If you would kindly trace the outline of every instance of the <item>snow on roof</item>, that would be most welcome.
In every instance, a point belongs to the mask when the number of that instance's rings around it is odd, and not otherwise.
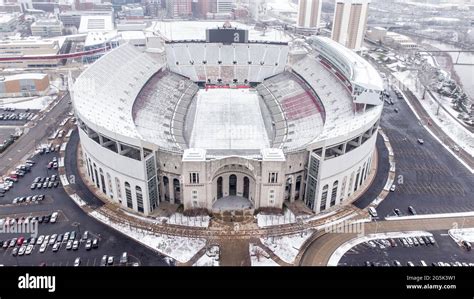
[[[350,68],[351,72],[349,80],[354,83],[368,89],[379,90],[383,90],[383,81],[378,72],[370,63],[351,50],[327,37],[317,36],[312,39],[330,49],[332,58],[343,60],[345,66]],[[331,60],[331,56],[327,58]]]
[[[46,75],[48,74],[36,73],[25,73],[21,74],[17,74],[13,75],[5,76],[3,82],[10,81],[20,80],[22,79],[41,80],[48,76]]]
[[[81,33],[91,32],[104,31],[110,31],[114,29],[114,26],[112,18],[110,15],[97,15],[93,16],[81,16],[80,26],[78,32]]]
[[[114,134],[118,134],[126,137],[137,138],[141,138],[135,126],[132,115],[132,109],[135,99],[142,88],[151,76],[157,72],[162,66],[155,60],[147,54],[139,51],[134,47],[128,44],[125,44],[104,55],[78,77],[73,88],[73,101],[76,112],[87,124],[93,128],[100,127]]]
[[[157,31],[168,40],[176,41],[185,40],[206,40],[206,29],[212,28],[216,28],[223,25],[224,21],[177,21],[170,22],[158,21],[160,22],[155,22],[151,28],[155,31]],[[233,27],[249,30],[249,40],[252,41],[281,42],[288,42],[292,40],[291,37],[282,31],[276,30],[271,28],[266,30],[265,35],[263,35],[263,31],[256,30],[254,27],[242,23],[234,22],[230,22]]]
[[[85,47],[89,47],[95,45],[100,45],[110,40],[117,38],[118,35],[116,30],[112,30],[114,31],[106,32],[89,32],[86,37],[84,45]]]
[[[17,16],[12,14],[8,14],[0,13],[0,24],[4,23],[8,23],[17,18]]]
[[[145,39],[145,35],[143,31],[122,31],[118,34],[120,34],[124,40],[130,40]]]

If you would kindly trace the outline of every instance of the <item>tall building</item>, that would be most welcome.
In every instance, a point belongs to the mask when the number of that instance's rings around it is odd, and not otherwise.
[[[235,0],[217,0],[216,5],[217,3],[216,12],[219,13],[228,13],[232,11]]]
[[[361,48],[367,23],[369,0],[336,0],[336,5],[335,9],[333,26],[331,38],[350,49],[357,49]]]
[[[299,0],[298,13],[298,26],[301,27],[314,28],[319,26],[321,16],[322,0]]]
[[[167,0],[166,5],[168,17],[174,18],[181,17],[187,17],[192,15],[192,0]]]

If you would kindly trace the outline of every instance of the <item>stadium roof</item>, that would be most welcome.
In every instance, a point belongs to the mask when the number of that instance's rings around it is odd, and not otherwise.
[[[168,40],[174,41],[189,40],[206,40],[206,29],[219,27],[223,25],[224,21],[180,21],[172,22],[160,21],[158,22],[154,22],[151,28],[155,31],[157,31]],[[232,26],[241,29],[245,29],[249,30],[249,41],[281,42],[288,42],[292,40],[291,37],[282,31],[276,30],[271,28],[266,30],[265,35],[262,31],[254,29],[254,27],[242,23],[234,22],[230,22]]]

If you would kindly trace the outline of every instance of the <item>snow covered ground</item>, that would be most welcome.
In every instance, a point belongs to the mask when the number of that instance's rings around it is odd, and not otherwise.
[[[313,230],[305,231],[301,233],[283,236],[272,236],[264,238],[260,238],[261,242],[266,246],[276,255],[281,259],[286,262],[290,264],[294,262],[296,257],[305,241],[313,234]]]
[[[463,228],[461,229],[450,229],[448,232],[448,234],[455,240],[453,241],[459,242],[463,240],[470,242],[474,242],[474,228]]]
[[[137,228],[131,226],[123,223],[119,223],[112,221],[106,216],[96,211],[94,211],[88,214],[94,218],[115,229],[143,244],[158,251],[163,254],[173,258],[183,263],[188,261],[204,247],[206,243],[205,239],[197,238],[191,238],[159,234],[159,235],[152,232]]]
[[[343,244],[338,248],[336,250],[331,256],[328,262],[328,266],[337,266],[340,260],[344,255],[348,251],[352,248],[362,243],[374,240],[392,238],[404,238],[418,236],[432,236],[432,234],[428,232],[422,231],[410,231],[406,232],[394,232],[375,234],[370,234],[357,238],[348,241]]]
[[[210,218],[209,216],[194,216],[192,217],[188,216],[184,216],[184,215],[180,213],[176,213],[168,217],[157,217],[157,218],[161,223],[165,223],[173,225],[177,225],[193,227],[200,227],[205,228],[209,226]]]
[[[249,252],[251,260],[251,265],[254,266],[279,266],[279,264],[272,260],[266,251],[260,247],[259,246],[252,243],[250,243],[249,246]]]
[[[310,217],[309,215],[301,216],[295,216],[289,209],[285,209],[284,214],[282,215],[271,215],[259,213],[257,216],[257,220],[258,226],[262,228],[267,227],[286,224],[295,223],[300,219],[306,219]]]
[[[461,147],[471,155],[474,155],[474,135],[450,116],[449,114],[442,109],[439,109],[439,113],[437,116],[438,106],[439,106],[428,94],[425,100],[421,100],[422,96],[422,92],[421,88],[418,88],[419,84],[417,84],[416,75],[409,71],[399,72],[393,73],[393,75],[406,86],[420,99],[420,103],[430,116],[431,119],[451,138]]]
[[[30,98],[24,98],[20,99],[16,98],[12,99],[9,98],[3,99],[3,103],[1,106],[14,108],[17,109],[27,109],[27,108],[35,110],[42,110],[46,108],[54,99],[54,97],[50,96],[42,96],[44,97]]]
[[[220,251],[218,246],[212,246],[212,247],[208,249],[202,257],[198,259],[198,261],[192,266],[207,266],[205,267],[214,266],[219,266],[220,264],[219,259],[220,255]]]

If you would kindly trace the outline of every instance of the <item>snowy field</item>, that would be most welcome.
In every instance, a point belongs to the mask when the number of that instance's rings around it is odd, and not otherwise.
[[[279,264],[272,260],[268,254],[267,252],[260,247],[250,242],[249,247],[249,252],[251,260],[251,266],[279,266]]]
[[[44,109],[53,101],[54,97],[50,96],[42,96],[44,97],[30,98],[8,98],[2,99],[2,105],[0,105],[0,107],[8,107],[18,109],[27,109],[27,108],[35,110],[42,110]]]
[[[457,242],[464,240],[470,242],[474,242],[474,228],[464,228],[462,229],[450,229],[448,232],[451,237]]]
[[[289,209],[285,209],[284,214],[282,215],[269,215],[260,213],[256,216],[257,218],[257,222],[258,226],[262,228],[267,227],[280,225],[287,224],[296,223],[298,219],[299,220],[309,219],[310,215],[299,216],[295,216]]]
[[[305,241],[312,235],[313,231],[306,231],[301,233],[283,236],[272,236],[264,238],[260,238],[261,242],[266,246],[276,255],[281,259],[286,262],[290,264],[294,263],[296,257]]]
[[[269,147],[269,141],[260,110],[257,92],[244,89],[211,89],[209,90],[201,90],[198,94],[196,115],[190,143],[190,148],[223,149],[260,149]]]
[[[199,258],[193,266],[203,266],[207,267],[214,266],[219,266],[220,264],[219,260],[220,256],[220,250],[218,246],[213,246],[206,250],[206,251],[204,255]]]
[[[410,231],[408,232],[394,232],[375,234],[370,234],[357,238],[351,240],[346,242],[339,247],[331,256],[328,262],[328,266],[337,266],[340,260],[344,255],[347,252],[352,248],[362,243],[374,240],[393,238],[402,238],[424,236],[432,236],[432,234],[428,232],[422,231]]]
[[[419,100],[420,103],[430,116],[431,119],[451,138],[462,148],[471,155],[474,155],[474,135],[455,120],[446,112],[442,109],[439,109],[439,115],[436,115],[438,109],[438,105],[428,94],[425,100]],[[420,99],[422,98],[422,90],[417,89],[416,76],[409,71],[393,73],[394,76],[406,86]]]
[[[88,214],[94,218],[113,228],[143,244],[158,251],[163,254],[168,256],[182,263],[184,263],[188,261],[204,247],[206,243],[205,239],[174,236],[169,235],[155,234],[152,232],[141,229],[135,228],[125,224],[112,221],[106,216],[96,211],[94,211]]]

